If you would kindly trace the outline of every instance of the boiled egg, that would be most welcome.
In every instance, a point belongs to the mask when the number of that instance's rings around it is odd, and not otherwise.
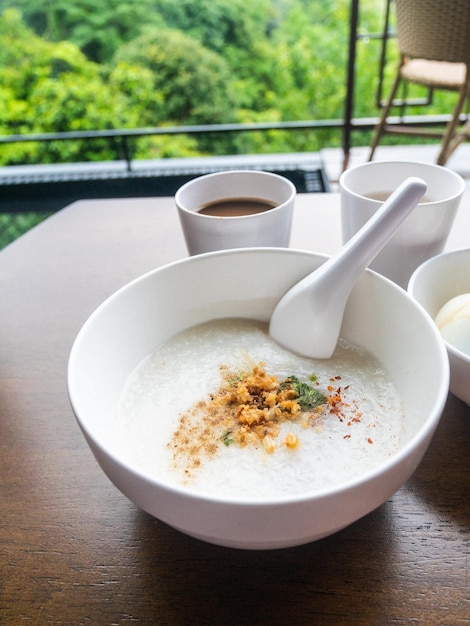
[[[446,303],[440,310],[435,318],[435,322],[443,338],[450,344],[459,350],[470,356],[470,293],[466,293],[453,298]]]

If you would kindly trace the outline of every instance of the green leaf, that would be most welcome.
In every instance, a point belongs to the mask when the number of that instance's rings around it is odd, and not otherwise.
[[[325,395],[319,390],[301,381],[295,376],[289,376],[281,386],[285,388],[293,389],[296,392],[297,396],[296,400],[302,409],[305,410],[313,409],[326,403],[327,399]],[[312,379],[315,380],[316,376]],[[310,377],[311,381],[312,377]]]
[[[221,438],[223,442],[227,447],[232,444],[235,443],[235,442],[236,441],[229,436],[233,433],[232,432],[231,430],[224,432]]]

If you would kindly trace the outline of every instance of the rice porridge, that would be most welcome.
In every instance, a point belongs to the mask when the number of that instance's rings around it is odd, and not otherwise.
[[[129,376],[120,398],[114,443],[126,461],[150,477],[209,496],[250,499],[263,499],[300,494],[340,485],[369,471],[398,449],[403,431],[403,409],[393,384],[378,362],[358,346],[341,340],[332,358],[324,361],[299,357],[278,346],[269,336],[267,324],[250,320],[227,319],[213,321],[188,329],[156,349]]]

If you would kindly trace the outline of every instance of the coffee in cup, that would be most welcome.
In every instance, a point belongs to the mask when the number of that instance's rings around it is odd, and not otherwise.
[[[233,170],[204,175],[189,181],[178,190],[175,196],[175,200],[181,224],[189,253],[193,255],[217,250],[248,247],[288,247],[290,238],[296,189],[288,179],[276,174],[255,170]]]

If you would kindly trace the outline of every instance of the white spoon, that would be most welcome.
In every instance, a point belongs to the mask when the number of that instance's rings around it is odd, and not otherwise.
[[[280,345],[300,355],[320,359],[330,358],[335,350],[339,337],[345,306],[351,291],[359,276],[380,251],[402,222],[414,208],[425,193],[427,187],[425,182],[418,178],[410,177],[399,186],[368,221],[340,250],[317,269],[289,289],[280,300],[272,313],[269,330],[271,337]]]

